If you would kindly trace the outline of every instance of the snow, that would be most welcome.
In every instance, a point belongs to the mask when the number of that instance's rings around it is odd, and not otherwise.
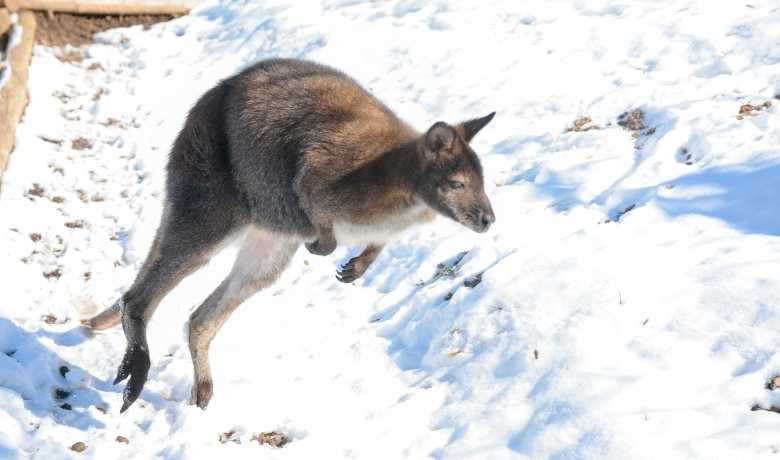
[[[248,2],[225,0],[200,5],[189,15],[144,31],[139,27],[103,32],[81,62],[59,62],[56,50],[37,46],[31,66],[29,103],[0,193],[0,458],[413,458],[763,458],[780,452],[780,415],[750,408],[780,406],[780,394],[764,387],[780,370],[780,191],[780,100],[780,5],[775,1],[727,2],[684,0],[650,2],[584,1],[398,1]],[[216,394],[206,412],[188,405],[192,376],[185,331],[187,316],[224,277],[236,252],[229,248],[172,292],[161,304],[149,329],[152,369],[141,399],[121,416],[121,386],[110,385],[125,347],[121,327],[91,337],[77,321],[112,304],[138,272],[159,220],[167,152],[188,108],[208,87],[245,66],[271,56],[301,57],[327,63],[350,73],[414,126],[423,129],[441,118],[452,122],[497,111],[499,115],[476,138],[497,223],[482,236],[443,219],[409,231],[388,246],[362,279],[348,286],[335,280],[335,267],[361,248],[342,248],[325,259],[300,250],[280,282],[244,303],[215,339],[211,351]],[[633,133],[616,124],[619,114],[641,108],[646,128]],[[250,440],[254,433],[283,432],[293,441],[279,450]],[[587,116],[598,129],[567,131],[577,119]],[[740,117],[741,104],[773,104]],[[231,431],[239,442],[219,443],[219,434]],[[463,282],[481,273],[481,283],[470,289]],[[90,147],[77,151],[71,142],[81,137]],[[88,446],[81,454],[69,450],[79,440]],[[56,388],[71,394],[57,401]]]

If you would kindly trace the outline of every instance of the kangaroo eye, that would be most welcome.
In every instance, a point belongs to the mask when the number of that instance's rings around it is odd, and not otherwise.
[[[453,180],[450,180],[449,182],[449,186],[453,189],[460,189],[464,188],[464,184],[461,182]]]

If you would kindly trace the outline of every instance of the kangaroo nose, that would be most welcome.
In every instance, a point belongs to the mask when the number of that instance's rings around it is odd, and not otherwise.
[[[482,213],[482,214],[480,222],[484,231],[488,231],[487,230],[495,221],[495,215],[490,211]]]

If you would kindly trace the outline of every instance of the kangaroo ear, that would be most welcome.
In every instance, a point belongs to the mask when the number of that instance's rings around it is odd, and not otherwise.
[[[430,155],[432,158],[445,151],[451,151],[455,142],[456,134],[455,128],[441,121],[434,124],[426,133],[424,142],[426,155]]]
[[[496,113],[497,112],[492,112],[486,116],[479,118],[473,119],[462,123],[459,127],[465,141],[470,142],[474,136],[492,120]]]

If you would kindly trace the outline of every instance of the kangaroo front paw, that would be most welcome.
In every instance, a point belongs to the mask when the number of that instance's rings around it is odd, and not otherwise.
[[[191,402],[193,404],[204,410],[206,409],[213,395],[213,384],[210,380],[208,381],[195,382],[192,389]]]
[[[148,349],[145,345],[134,344],[128,346],[114,382],[115,385],[129,377],[130,378],[123,392],[123,404],[120,410],[120,414],[124,412],[133,404],[140,394],[147,379],[150,366],[150,361]]]
[[[313,254],[323,256],[331,254],[335,250],[337,246],[337,242],[335,240],[325,240],[319,239],[311,243],[306,243],[305,246],[308,251]]]
[[[350,283],[361,277],[365,272],[367,268],[367,265],[363,263],[359,256],[351,259],[344,265],[337,270],[336,278],[341,282],[346,283]]]

